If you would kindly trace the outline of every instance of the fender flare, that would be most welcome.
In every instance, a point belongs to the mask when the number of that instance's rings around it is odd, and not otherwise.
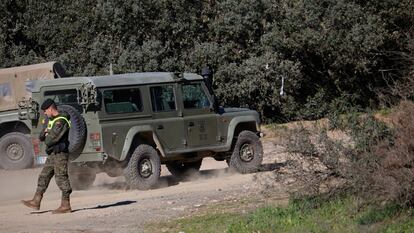
[[[134,138],[137,134],[144,132],[151,132],[153,136],[153,139],[156,145],[157,145],[157,149],[161,152],[162,156],[166,156],[163,148],[159,140],[152,127],[153,126],[147,125],[142,125],[140,126],[135,126],[131,128],[130,129],[127,134],[125,140],[122,151],[120,159],[120,161],[124,161],[125,160],[127,156]]]
[[[252,116],[242,116],[233,118],[229,124],[228,128],[227,137],[227,141],[225,145],[226,148],[231,148],[232,143],[234,135],[235,130],[238,124],[246,122],[255,122],[257,131],[260,131],[259,124],[256,117],[251,115]]]

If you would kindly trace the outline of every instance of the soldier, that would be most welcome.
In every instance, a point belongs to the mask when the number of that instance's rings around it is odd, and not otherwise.
[[[70,199],[70,195],[72,191],[68,175],[68,152],[69,140],[68,140],[70,125],[70,118],[68,114],[64,112],[58,111],[55,103],[52,99],[48,99],[42,104],[41,108],[49,119],[48,124],[44,131],[40,134],[39,139],[45,142],[46,146],[46,152],[48,155],[46,162],[38,178],[37,190],[32,200],[22,200],[22,203],[27,206],[36,210],[40,210],[40,205],[43,195],[46,190],[53,175],[55,175],[55,180],[62,193],[62,198],[60,207],[52,211],[53,214],[63,213],[67,213],[71,212]]]

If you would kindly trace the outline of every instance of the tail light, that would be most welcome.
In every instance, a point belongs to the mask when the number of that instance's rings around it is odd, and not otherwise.
[[[91,142],[91,146],[98,152],[101,151],[101,137],[100,133],[90,133],[89,136]]]

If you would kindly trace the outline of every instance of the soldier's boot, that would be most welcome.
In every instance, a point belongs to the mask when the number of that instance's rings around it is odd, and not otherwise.
[[[36,192],[32,200],[22,200],[21,202],[26,206],[32,208],[36,210],[39,210],[40,208],[41,201],[43,197],[43,194],[39,193]]]
[[[61,206],[58,208],[52,211],[52,214],[60,214],[73,212],[72,211],[70,203],[70,199],[69,198],[67,199],[62,198],[61,202]]]

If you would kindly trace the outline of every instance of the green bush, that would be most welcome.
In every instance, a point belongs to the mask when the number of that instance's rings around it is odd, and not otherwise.
[[[407,74],[408,63],[401,62],[402,52],[410,51],[409,42],[414,18],[411,0],[391,1],[350,1],[328,0],[311,2],[302,0],[289,1],[277,0],[174,1],[170,0],[142,1],[110,1],[93,0],[86,2],[77,0],[61,3],[42,0],[38,1],[6,0],[0,2],[0,68],[55,60],[62,62],[70,75],[97,75],[108,74],[110,63],[116,73],[143,71],[199,72],[207,63],[214,67],[216,91],[224,104],[236,106],[249,106],[261,112],[264,120],[282,122],[300,118],[315,119],[325,116],[336,99],[346,96],[350,104],[364,107],[377,107],[381,98],[376,95],[379,91],[398,100],[403,97],[392,94],[391,87],[397,85],[406,91],[405,97],[412,96],[411,80],[398,78]],[[283,95],[279,95],[283,76],[284,80]]]

